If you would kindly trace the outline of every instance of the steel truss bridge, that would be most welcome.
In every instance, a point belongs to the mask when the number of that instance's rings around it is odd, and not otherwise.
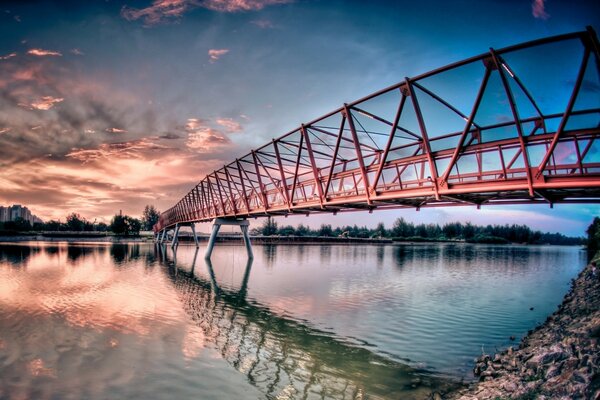
[[[584,31],[545,38],[500,49],[491,49],[483,54],[413,77],[341,107],[286,134],[210,173],[176,204],[162,214],[154,229],[157,234],[188,223],[275,215],[302,214],[395,208],[536,203],[590,203],[600,201],[600,47],[595,31],[589,27]]]

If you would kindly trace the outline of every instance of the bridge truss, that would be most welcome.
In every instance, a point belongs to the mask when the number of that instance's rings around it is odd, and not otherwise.
[[[593,28],[584,31],[546,38],[495,50],[413,77],[337,109],[296,129],[241,157],[206,176],[174,206],[163,213],[154,228],[156,232],[181,224],[208,221],[218,218],[234,218],[392,208],[535,203],[590,203],[600,201],[600,47]]]

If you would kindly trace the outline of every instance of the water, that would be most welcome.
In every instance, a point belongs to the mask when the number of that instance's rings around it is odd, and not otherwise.
[[[552,313],[585,263],[585,253],[574,247],[498,246],[455,244],[399,245],[286,245],[254,246],[255,260],[247,264],[244,246],[216,246],[212,263],[205,263],[202,250],[182,245],[176,252],[149,244],[114,245],[110,244],[26,243],[0,245],[0,399],[53,399],[276,398],[342,398],[423,399],[434,390],[446,391],[460,380],[470,380],[474,357],[511,344],[510,336],[521,337]]]

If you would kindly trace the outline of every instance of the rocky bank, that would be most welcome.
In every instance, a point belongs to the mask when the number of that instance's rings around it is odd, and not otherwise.
[[[446,399],[473,400],[494,399],[600,399],[600,269],[590,263],[572,283],[571,289],[556,312],[549,317],[543,324],[528,334],[517,348],[511,348],[494,355],[482,355],[477,361],[474,370],[475,376],[479,377],[479,382],[442,397]],[[433,399],[441,399],[442,395],[434,394]]]

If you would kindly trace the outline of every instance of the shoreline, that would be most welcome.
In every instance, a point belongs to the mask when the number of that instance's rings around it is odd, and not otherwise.
[[[308,245],[329,244],[420,244],[426,245],[440,243],[455,244],[517,246],[582,246],[580,245],[549,244],[547,243],[533,244],[513,242],[503,243],[482,243],[463,240],[447,239],[401,238],[368,238],[346,237],[314,236],[254,236],[250,236],[252,244],[262,245],[269,244],[304,244]],[[154,242],[154,236],[150,233],[142,233],[138,236],[121,236],[109,234],[102,232],[50,232],[48,233],[40,233],[9,235],[0,235],[0,243],[37,242],[62,242],[75,243],[79,242],[86,243],[94,242],[111,243],[149,243]],[[216,243],[229,244],[243,244],[243,237],[238,234],[227,234],[221,233],[216,239]],[[181,234],[178,242],[193,243],[193,237],[188,234]],[[209,241],[209,234],[197,234],[198,241],[202,243]],[[166,244],[171,244],[167,239]]]
[[[476,362],[474,373],[479,382],[472,383],[467,387],[446,394],[442,398],[450,400],[522,399],[600,399],[600,269],[589,263],[572,282],[571,287],[558,308],[543,324],[530,331],[516,348],[512,347],[492,355],[483,354]],[[439,394],[433,394],[432,399],[440,399]]]

